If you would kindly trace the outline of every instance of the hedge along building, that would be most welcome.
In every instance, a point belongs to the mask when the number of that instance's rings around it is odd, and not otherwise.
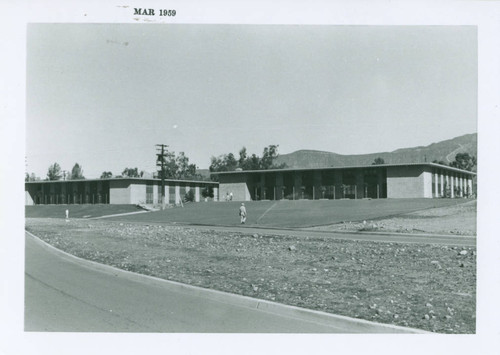
[[[25,205],[53,204],[161,204],[161,179],[125,178],[111,178],[109,179],[95,179],[56,181],[37,181],[25,183]],[[165,204],[179,204],[189,190],[194,190],[194,201],[198,202],[203,199],[203,189],[211,189],[215,200],[218,195],[218,183],[203,181],[173,180],[165,179]]]
[[[212,173],[219,176],[219,189],[221,202],[227,194],[233,193],[233,200],[243,201],[256,200],[334,199],[389,198],[410,198],[469,197],[472,192],[472,180],[476,173],[433,163],[411,163],[409,164],[388,164],[363,166],[267,170],[239,171]]]

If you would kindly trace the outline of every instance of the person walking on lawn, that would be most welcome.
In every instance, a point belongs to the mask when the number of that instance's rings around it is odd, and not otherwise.
[[[247,213],[246,210],[244,203],[241,203],[241,205],[239,209],[239,214],[241,222],[241,224],[245,224],[246,220]]]

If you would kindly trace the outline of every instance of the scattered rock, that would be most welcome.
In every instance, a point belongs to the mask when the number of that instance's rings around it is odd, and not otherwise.
[[[291,251],[295,251],[296,249],[297,248],[293,245],[292,245],[288,247],[288,250]]]
[[[431,308],[433,307],[433,305],[429,303],[428,304],[427,302],[426,307]]]
[[[252,237],[254,238],[258,238],[259,237],[258,234],[253,234]]]
[[[460,253],[460,255],[467,255],[468,251],[467,253],[467,250],[462,250]]]
[[[430,319],[430,316],[427,314],[425,314],[423,318],[423,319],[428,320]]]

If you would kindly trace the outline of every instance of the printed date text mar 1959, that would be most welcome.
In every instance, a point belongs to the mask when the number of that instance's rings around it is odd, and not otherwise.
[[[158,16],[167,16],[171,17],[176,16],[176,10],[170,9],[160,9],[156,12],[155,9],[147,8],[149,9],[138,8],[134,8],[134,15],[149,16],[154,16],[158,14],[160,15]]]

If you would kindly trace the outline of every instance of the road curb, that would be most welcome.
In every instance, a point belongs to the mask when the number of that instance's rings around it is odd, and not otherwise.
[[[317,311],[282,304],[270,301],[257,299],[250,297],[184,284],[179,282],[162,279],[152,276],[139,274],[96,262],[83,259],[63,251],[45,242],[30,232],[25,231],[26,234],[30,236],[40,245],[44,248],[51,251],[64,259],[77,263],[82,266],[112,275],[125,277],[131,280],[143,282],[161,287],[167,287],[171,290],[182,293],[188,292],[193,294],[219,302],[243,307],[257,309],[264,312],[271,313],[291,318],[299,319],[336,328],[342,327],[352,333],[374,333],[397,334],[434,334],[423,330],[380,323]]]

